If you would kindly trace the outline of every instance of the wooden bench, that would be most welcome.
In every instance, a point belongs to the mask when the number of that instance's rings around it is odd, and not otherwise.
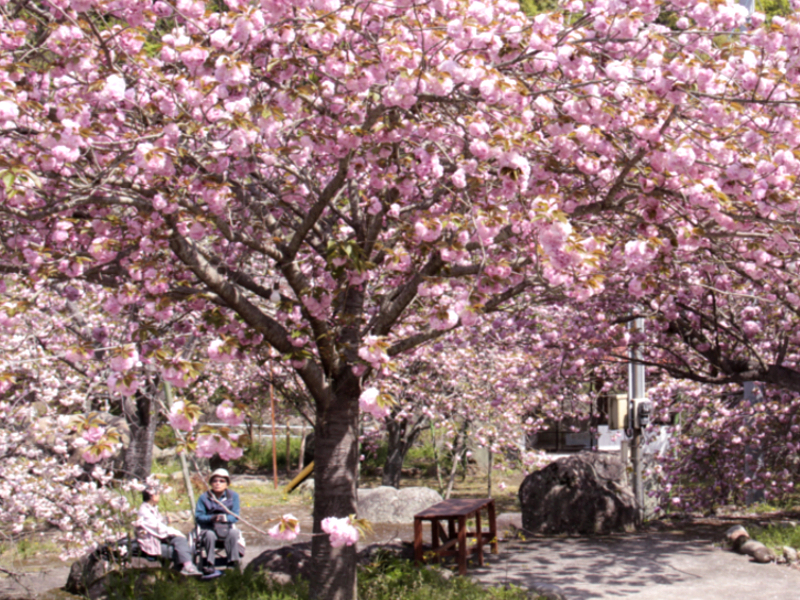
[[[414,542],[415,560],[419,565],[423,560],[423,521],[431,521],[431,551],[435,553],[436,562],[445,556],[456,556],[460,575],[466,575],[467,556],[475,552],[478,556],[478,564],[483,567],[483,544],[489,541],[493,553],[498,554],[495,504],[492,498],[480,499],[451,499],[440,502],[415,515],[414,520]],[[481,512],[484,508],[487,512],[489,532],[482,532]],[[470,517],[475,519],[476,531],[467,531],[467,521]],[[468,548],[467,539],[475,538],[475,544]],[[447,533],[441,523],[445,519],[448,523]]]

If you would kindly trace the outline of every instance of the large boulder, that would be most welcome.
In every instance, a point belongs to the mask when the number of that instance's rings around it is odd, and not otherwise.
[[[522,509],[522,527],[528,532],[546,534],[604,534],[613,532],[632,531],[635,527],[636,510],[635,499],[630,489],[621,483],[625,468],[617,454],[586,451],[556,460],[545,468],[528,475],[520,486],[519,497]]]
[[[358,517],[366,519],[374,523],[412,523],[415,515],[430,506],[443,500],[441,495],[434,490],[423,487],[412,487],[399,489],[387,486],[382,486],[375,488],[359,488],[358,493]]]

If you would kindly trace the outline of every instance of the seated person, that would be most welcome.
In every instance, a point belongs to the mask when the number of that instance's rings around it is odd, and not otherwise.
[[[211,475],[209,479],[211,490],[202,494],[198,500],[196,507],[195,520],[200,529],[200,547],[207,553],[203,571],[214,571],[214,549],[218,540],[224,540],[224,546],[227,557],[228,566],[238,567],[244,550],[244,541],[239,531],[235,526],[240,512],[240,501],[237,493],[228,489],[230,482],[230,477],[227,469],[217,469]]]
[[[176,569],[180,567],[180,574],[188,576],[197,576],[202,574],[193,563],[193,551],[189,548],[187,539],[181,531],[167,525],[165,518],[160,514],[158,507],[160,496],[159,491],[149,490],[142,491],[143,501],[138,511],[138,519],[135,524],[138,541],[141,549],[145,554],[156,557],[162,556],[168,558],[172,554]]]

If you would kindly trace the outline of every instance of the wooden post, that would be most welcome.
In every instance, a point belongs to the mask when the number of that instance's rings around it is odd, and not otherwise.
[[[286,422],[286,467],[287,477],[291,472],[291,436],[290,421],[287,413]]]
[[[270,395],[271,413],[272,437],[272,448],[273,468],[274,488],[278,489],[277,458],[276,434],[275,427],[275,408],[272,375],[272,367],[270,367],[270,386],[269,391]]]
[[[306,442],[306,424],[304,419],[303,421],[301,433],[301,436],[298,465],[298,472],[302,471],[304,467],[304,457]]]

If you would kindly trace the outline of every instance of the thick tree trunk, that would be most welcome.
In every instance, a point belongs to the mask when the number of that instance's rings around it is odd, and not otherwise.
[[[404,443],[401,441],[393,445],[390,441],[387,456],[383,469],[382,480],[381,482],[383,486],[390,486],[396,488],[400,488],[400,481],[402,473],[402,467],[407,450]],[[391,432],[388,437],[391,439]]]
[[[321,527],[322,520],[328,517],[342,518],[356,513],[357,507],[356,474],[358,459],[358,423],[360,386],[357,379],[349,372],[334,383],[334,400],[327,406],[317,405],[317,421],[315,431],[314,473],[315,483],[314,518],[312,545],[313,576],[310,583],[310,598],[317,600],[354,600],[356,596],[356,546],[331,548],[328,536],[323,534]]]
[[[153,457],[153,449],[157,419],[153,413],[151,399],[144,394],[136,393],[135,402],[127,405],[134,410],[126,410],[125,415],[130,431],[130,440],[124,454],[124,469],[126,477],[143,480],[150,476]]]
[[[388,451],[383,470],[382,485],[399,488],[403,463],[408,451],[412,447],[427,421],[424,417],[418,417],[410,428],[408,419],[396,421],[390,417],[386,422]]]

